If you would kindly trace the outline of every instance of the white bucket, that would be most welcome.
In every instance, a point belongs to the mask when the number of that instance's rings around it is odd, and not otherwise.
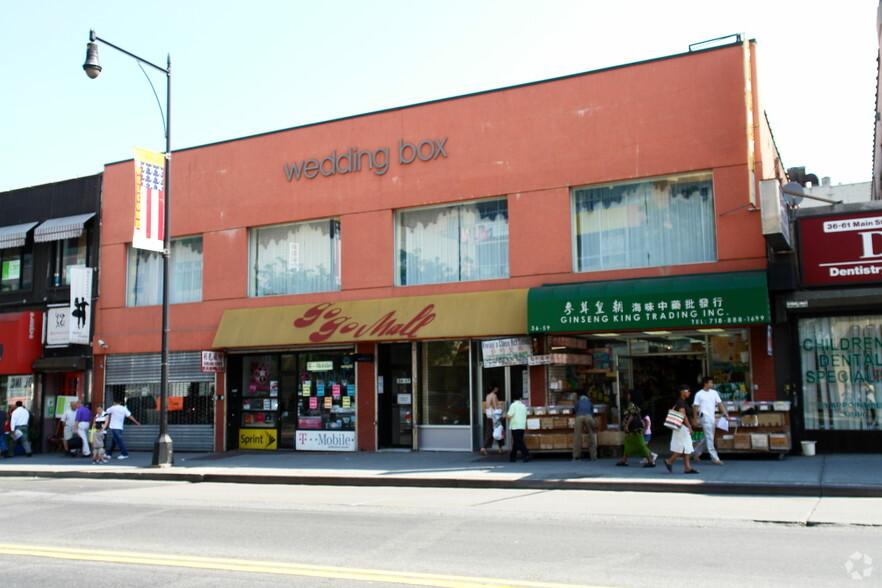
[[[816,454],[815,449],[816,441],[801,441],[802,451],[803,456],[815,456]]]

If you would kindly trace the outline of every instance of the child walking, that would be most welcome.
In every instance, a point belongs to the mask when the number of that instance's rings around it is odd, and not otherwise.
[[[92,448],[93,464],[100,464],[107,463],[105,456],[105,434],[107,423],[103,405],[96,405],[92,425]]]

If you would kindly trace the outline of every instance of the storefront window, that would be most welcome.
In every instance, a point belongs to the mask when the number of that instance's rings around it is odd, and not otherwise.
[[[335,291],[340,289],[341,282],[340,265],[340,219],[319,220],[251,229],[250,270],[250,295],[255,297]]]
[[[469,406],[470,385],[469,340],[449,340],[451,341],[423,342],[421,352],[421,369],[420,394],[421,400],[420,425],[470,425]]]
[[[7,248],[0,249],[0,291],[4,292],[22,290],[27,290],[32,287],[33,271],[33,255],[22,247]]]
[[[879,415],[882,403],[878,395],[882,374],[882,316],[808,318],[799,320],[799,339],[802,375],[804,420],[806,429],[827,430],[880,430]]]
[[[355,372],[350,351],[329,350],[323,351],[279,354],[247,355],[242,358],[242,383],[240,421],[240,440],[245,432],[246,445],[240,441],[240,448],[355,451],[356,403]]]
[[[31,374],[27,375],[18,375],[0,376],[0,409],[7,411],[10,407],[14,407],[17,401],[21,401],[25,407],[30,410],[33,405],[34,383],[34,376]]]
[[[464,204],[407,210],[397,212],[398,266],[398,286],[507,278],[509,274],[508,221],[507,199],[494,199]]]
[[[664,266],[716,261],[716,251],[713,184],[710,171],[686,175],[657,178],[645,181],[576,188],[572,190],[574,227],[574,271],[581,272]]]
[[[174,304],[202,301],[202,236],[185,238],[176,239],[171,242],[170,265],[170,302]],[[129,247],[127,306],[145,306],[161,304],[162,298],[163,266],[161,253],[157,252]]]
[[[202,425],[214,423],[213,397],[214,393],[214,384],[203,382],[169,382],[168,387],[167,412],[169,425],[190,424]],[[127,407],[142,425],[158,425],[160,421],[160,407],[161,387],[159,383],[140,383],[138,384],[118,384],[106,386],[107,394],[105,409],[111,405],[114,400],[118,400]]]

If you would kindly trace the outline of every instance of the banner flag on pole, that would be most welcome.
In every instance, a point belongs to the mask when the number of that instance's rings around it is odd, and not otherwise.
[[[164,241],[164,233],[165,187],[164,183],[165,165],[165,155],[139,148],[135,148],[135,176],[136,198],[133,241],[132,245],[136,248],[162,252]]]
[[[91,309],[92,297],[92,268],[78,267],[70,267],[70,344],[90,344],[91,340],[90,333],[92,313]]]

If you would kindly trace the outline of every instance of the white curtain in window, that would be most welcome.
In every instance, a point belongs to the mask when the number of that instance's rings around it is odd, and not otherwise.
[[[339,219],[322,220],[253,229],[252,248],[251,279],[253,296],[263,296],[331,291],[340,289],[340,265],[339,260],[340,240]]]
[[[202,236],[172,240],[169,264],[170,280],[169,302],[173,304],[178,303],[197,302],[201,300],[202,273]],[[158,305],[162,303],[162,255],[157,252],[129,247],[127,306]]]
[[[575,246],[575,271],[583,272],[707,262],[716,260],[714,204],[712,177],[709,172],[607,186],[580,188],[573,190]]]
[[[412,285],[506,278],[509,274],[508,223],[507,201],[502,198],[471,203],[403,211],[398,213],[399,269],[399,285]]]

